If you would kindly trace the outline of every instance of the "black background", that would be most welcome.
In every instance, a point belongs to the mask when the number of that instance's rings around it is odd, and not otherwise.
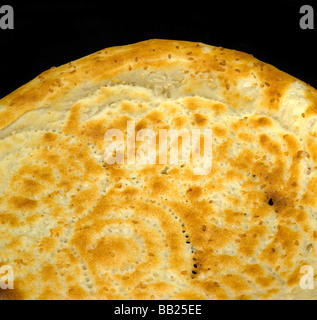
[[[317,22],[314,30],[302,30],[298,24],[302,15],[298,12],[303,4],[310,4],[315,10],[315,21],[317,17],[317,1],[280,0],[276,1],[197,1],[193,0],[168,2],[148,0],[140,2],[107,1],[65,2],[24,1],[19,3],[9,0],[4,3],[0,1],[0,5],[9,4],[14,8],[14,30],[0,30],[0,98],[9,93],[51,67],[66,63],[109,46],[123,45],[152,38],[199,41],[209,44],[249,52],[262,61],[270,63],[317,88]]]

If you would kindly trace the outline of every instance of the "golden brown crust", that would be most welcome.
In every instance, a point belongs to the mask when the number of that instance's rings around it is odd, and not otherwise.
[[[1,118],[0,128],[4,128],[26,112],[39,108],[41,103],[56,99],[63,99],[69,90],[86,82],[101,82],[107,79],[113,79],[120,73],[136,69],[149,67],[153,70],[164,69],[177,63],[185,73],[187,69],[205,73],[217,73],[226,88],[225,97],[229,101],[233,102],[233,106],[238,105],[240,93],[234,89],[234,84],[241,79],[252,76],[252,70],[256,70],[259,77],[260,85],[264,87],[262,91],[265,106],[274,109],[278,104],[280,97],[291,82],[295,80],[293,77],[279,70],[272,66],[259,61],[252,56],[242,52],[204,45],[205,44],[181,41],[159,40],[155,39],[121,47],[114,47],[106,49],[69,63],[57,68],[53,67],[49,70],[44,72],[32,81],[18,89],[1,100],[0,105],[4,107],[1,111]],[[311,94],[311,100],[316,99],[316,91],[309,88],[307,94]]]
[[[317,298],[315,291],[300,289],[301,265],[317,266],[315,245],[317,236],[316,206],[317,192],[317,91],[291,76],[245,53],[191,42],[166,40],[150,40],[126,46],[108,48],[60,67],[48,70],[27,84],[0,100],[0,263],[13,266],[16,278],[14,291],[1,290],[0,298],[15,299],[281,299]],[[194,175],[192,164],[166,165],[108,165],[102,159],[105,146],[104,136],[107,129],[117,128],[126,133],[128,120],[136,121],[136,132],[145,128],[154,129],[211,128],[213,133],[213,167],[205,177]]]

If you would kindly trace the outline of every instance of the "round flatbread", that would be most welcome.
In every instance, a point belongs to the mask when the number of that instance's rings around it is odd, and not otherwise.
[[[27,84],[0,100],[0,269],[3,273],[0,299],[317,299],[317,292],[308,288],[312,269],[317,271],[316,243],[317,230],[317,91],[308,85],[266,63],[261,62],[249,54],[198,43],[167,40],[150,40],[130,45],[109,48],[43,73]],[[10,281],[3,281],[10,273],[14,289],[6,288]],[[167,136],[164,150],[164,133],[170,134],[173,130],[181,136]],[[204,160],[209,161],[207,170],[199,172]],[[194,161],[198,151],[200,163]],[[212,158],[206,156],[212,147]]]

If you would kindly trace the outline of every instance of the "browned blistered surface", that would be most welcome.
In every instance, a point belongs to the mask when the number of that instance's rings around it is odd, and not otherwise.
[[[200,43],[163,40],[151,40],[131,45],[106,49],[60,67],[48,70],[24,86],[0,100],[0,265],[11,265],[14,270],[14,290],[0,290],[0,299],[282,299],[317,299],[316,290],[304,290],[299,287],[301,265],[311,265],[317,273],[316,241],[317,233],[317,91],[306,84],[247,54]],[[126,132],[128,120],[136,122],[136,131],[143,129],[212,129],[213,162],[211,171],[203,176],[193,174],[193,164],[163,165],[121,164],[108,165],[103,158],[105,148],[104,135],[107,129],[116,128]]]

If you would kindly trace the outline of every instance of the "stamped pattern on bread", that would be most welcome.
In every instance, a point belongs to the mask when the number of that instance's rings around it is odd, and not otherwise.
[[[109,48],[43,73],[27,84],[0,100],[0,265],[11,265],[14,270],[14,289],[0,290],[0,299],[317,299],[316,290],[304,290],[300,288],[301,266],[308,265],[317,269],[316,245],[317,233],[317,92],[307,84],[245,53],[198,43],[167,40],[150,40],[131,45]],[[126,132],[128,120],[136,122],[136,131],[147,128],[157,131],[161,129],[212,129],[213,162],[211,171],[205,176],[194,175],[192,164],[165,165],[127,164],[106,164],[103,157],[106,144],[104,137],[106,130],[114,128]]]

